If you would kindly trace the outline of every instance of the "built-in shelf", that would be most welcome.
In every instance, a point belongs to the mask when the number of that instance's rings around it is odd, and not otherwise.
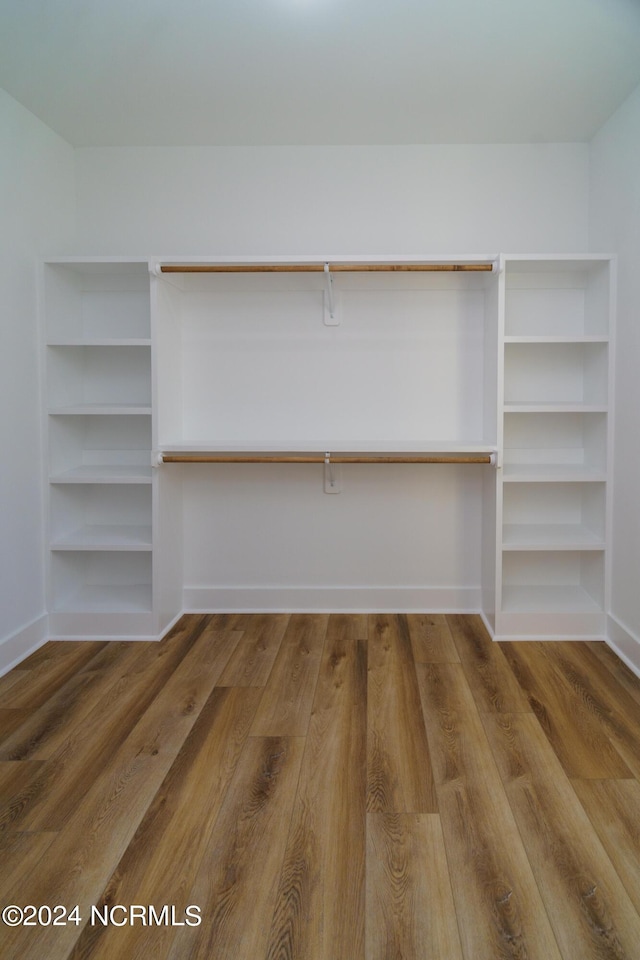
[[[607,404],[607,377],[608,349],[606,344],[600,341],[576,342],[563,339],[550,341],[512,341],[505,344],[504,390],[505,412],[534,411],[539,412],[554,411],[605,411]]]
[[[524,260],[514,257],[507,260],[505,283],[505,332],[507,336],[564,336],[577,337],[606,336],[609,332],[609,264],[606,259],[562,260]]]
[[[54,605],[55,612],[98,613],[137,613],[150,612],[152,608],[152,592],[150,584],[131,584],[114,586],[93,584],[84,586],[73,592],[57,598]]]
[[[517,402],[506,402],[504,406],[504,412],[507,414],[516,414],[525,413],[529,414],[558,413],[607,413],[607,404],[592,404],[572,401],[556,402],[524,401]]]
[[[516,463],[514,464],[505,464],[503,468],[503,481],[508,482],[535,483],[572,482],[604,482],[608,478],[604,468],[578,464],[536,463]]]
[[[146,612],[152,609],[152,560],[150,551],[138,551],[126,549],[85,549],[81,547],[75,550],[55,550],[51,552],[52,566],[53,605],[55,610],[61,612]]]
[[[87,465],[75,467],[61,473],[53,474],[48,478],[51,484],[150,484],[152,480],[152,468],[138,465]]]
[[[150,306],[148,265],[145,261],[131,262],[93,262],[51,261],[45,265],[44,278],[47,334],[50,341],[66,340],[145,339],[150,337]]]
[[[152,547],[152,526],[116,524],[111,525],[100,524],[98,525],[87,525],[53,541],[50,548],[55,551],[72,550],[92,550],[109,551],[113,550],[132,551],[150,551]]]
[[[152,343],[151,339],[147,338],[115,338],[99,337],[101,338],[67,339],[50,339],[46,342],[48,347],[128,347],[132,346],[137,347],[150,347]]]
[[[67,406],[52,408],[48,411],[51,416],[89,416],[93,415],[108,416],[112,415],[125,416],[151,415],[152,410],[151,406],[143,406],[124,404],[90,404],[84,403]]]
[[[48,406],[51,411],[63,411],[86,410],[90,412],[99,407],[107,409],[112,408],[122,413],[122,407],[151,409],[151,354],[150,341],[123,340],[115,341],[78,342],[73,344],[49,344],[46,357]]]
[[[607,415],[601,412],[550,412],[536,413],[519,410],[504,417],[504,480],[536,481],[555,480],[606,480],[607,448]]]
[[[506,524],[503,528],[503,549],[511,551],[530,550],[567,550],[572,551],[581,550],[605,550],[605,544],[603,539],[586,526],[579,524],[535,524]]]
[[[606,335],[595,334],[591,335],[587,334],[565,335],[512,335],[503,337],[505,344],[550,344],[554,345],[563,344],[605,344],[609,342],[609,337]]]
[[[397,442],[392,440],[356,441],[348,445],[314,441],[292,444],[255,442],[251,441],[241,444],[220,444],[200,440],[195,442],[173,442],[162,444],[163,452],[175,452],[244,453],[271,453],[284,451],[306,453],[330,451],[336,453],[345,453],[350,452],[377,455],[400,453],[496,453],[496,445],[476,440],[464,441],[421,440],[417,441]]]
[[[552,585],[533,585],[503,586],[502,609],[505,613],[539,614],[542,610],[546,613],[602,613],[602,608],[587,591],[578,585],[571,585],[563,584],[558,586]]]
[[[48,417],[49,435],[49,475],[54,482],[151,483],[151,417],[147,414],[139,416],[93,415],[94,411],[86,416],[75,416],[57,415]]]

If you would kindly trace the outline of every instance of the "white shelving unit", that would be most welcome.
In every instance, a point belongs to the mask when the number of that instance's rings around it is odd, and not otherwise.
[[[44,267],[46,410],[48,430],[49,603],[52,636],[152,636],[157,633],[153,615],[152,578],[152,473],[150,462],[152,441],[151,330],[148,264],[144,262],[49,261]]]
[[[501,257],[499,272],[366,272],[335,273],[329,305],[326,275],[294,269],[270,273],[161,273],[148,261],[56,259],[43,265],[45,341],[48,519],[48,599],[52,637],[159,637],[184,607],[183,511],[189,503],[192,468],[162,463],[176,455],[264,462],[281,457],[387,459],[492,456],[497,466],[455,466],[455,489],[474,495],[472,515],[482,527],[478,592],[485,621],[498,639],[604,636],[609,599],[612,357],[612,265],[610,257]],[[466,470],[480,471],[469,485]]]
[[[501,560],[498,566],[496,636],[589,637],[604,635],[608,596],[607,566],[611,436],[608,426],[610,412],[612,347],[611,266],[610,258],[586,257],[578,259],[509,257],[504,259],[505,304],[504,313],[502,408],[501,421],[503,467],[498,487],[498,538]]]

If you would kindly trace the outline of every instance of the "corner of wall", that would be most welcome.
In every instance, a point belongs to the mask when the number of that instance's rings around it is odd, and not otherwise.
[[[638,304],[640,300],[640,279],[637,268],[640,256],[640,87],[638,86],[597,133],[589,145],[589,247],[594,252],[612,252],[618,256],[617,282],[616,363],[614,419],[615,449],[613,467],[613,505],[611,579],[612,584],[609,635],[611,645],[636,672],[640,666],[640,596],[636,571],[640,570],[640,512],[637,493],[640,483],[640,450],[637,443],[637,411],[640,407],[640,383],[637,372],[640,362],[640,336],[638,330]]]
[[[640,679],[640,636],[635,635],[632,631],[614,616],[609,614],[608,621],[608,632],[607,643],[611,648]]]
[[[47,642],[49,633],[47,614],[42,614],[30,623],[9,636],[0,641],[0,677],[18,665],[28,656],[41,646]]]
[[[41,256],[66,250],[75,242],[76,223],[75,166],[73,147],[4,91],[0,89],[0,148],[3,159],[0,203],[3,213],[0,229],[0,295],[3,305],[3,349],[0,353],[0,441],[3,451],[2,492],[0,496],[0,526],[3,532],[3,555],[0,561],[0,672],[12,667],[47,638],[44,575],[45,542],[42,483],[43,474],[39,313],[36,264]]]

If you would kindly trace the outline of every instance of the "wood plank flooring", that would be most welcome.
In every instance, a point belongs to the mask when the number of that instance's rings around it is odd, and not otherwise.
[[[186,615],[161,643],[49,643],[0,680],[0,907],[44,907],[33,926],[0,924],[1,960],[205,960],[637,960],[640,956],[640,681],[601,643],[491,643],[478,616],[406,615]],[[58,905],[78,912],[65,919]]]

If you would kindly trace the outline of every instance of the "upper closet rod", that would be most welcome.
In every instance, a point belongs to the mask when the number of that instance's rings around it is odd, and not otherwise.
[[[160,463],[316,463],[351,464],[365,463],[386,464],[495,464],[495,454],[490,452],[475,454],[405,454],[401,455],[391,454],[293,454],[281,454],[221,453],[217,454],[195,453],[160,453],[158,459]]]
[[[281,263],[265,264],[162,264],[158,267],[161,273],[260,273],[325,272],[325,262],[321,263],[297,264],[285,264]],[[476,263],[330,263],[330,270],[335,273],[340,272],[491,272],[494,268],[494,264],[490,262]]]

